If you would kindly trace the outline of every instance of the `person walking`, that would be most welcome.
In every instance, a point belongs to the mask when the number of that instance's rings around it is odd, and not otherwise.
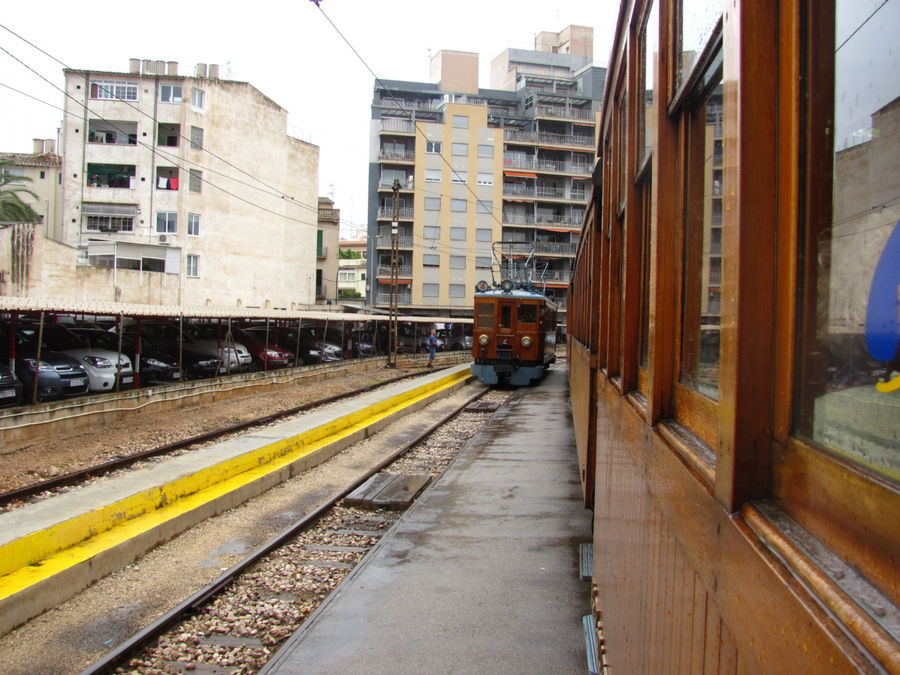
[[[436,330],[432,329],[428,342],[429,355],[429,359],[426,365],[429,368],[433,367],[433,363],[435,356],[438,340],[436,336]]]

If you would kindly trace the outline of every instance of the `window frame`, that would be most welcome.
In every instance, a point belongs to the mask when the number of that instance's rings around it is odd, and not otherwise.
[[[200,256],[197,254],[186,254],[185,259],[185,276],[189,278],[200,278],[199,269],[199,262]]]

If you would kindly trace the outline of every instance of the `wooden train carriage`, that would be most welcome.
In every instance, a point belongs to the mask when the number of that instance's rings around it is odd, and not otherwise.
[[[609,68],[591,207],[583,230],[569,300],[569,362],[574,424],[587,504],[594,509],[594,577],[596,610],[609,662],[615,672],[900,672],[900,376],[898,317],[900,271],[900,57],[893,34],[900,25],[900,3],[847,0],[628,0],[621,4]]]

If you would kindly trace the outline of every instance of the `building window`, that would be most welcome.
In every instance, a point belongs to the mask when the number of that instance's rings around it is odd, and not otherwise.
[[[158,212],[156,222],[156,232],[160,234],[173,234],[177,233],[177,212]]]
[[[452,126],[455,128],[468,128],[468,117],[466,116],[454,115],[452,119]]]
[[[476,241],[484,242],[488,242],[492,241],[492,230],[485,228],[476,229]]]
[[[191,254],[186,255],[186,276],[191,277],[199,277],[199,255]]]
[[[182,87],[179,85],[171,85],[163,84],[160,88],[160,102],[182,103]]]
[[[339,270],[338,278],[339,282],[351,282],[351,283],[356,281],[356,270]]]
[[[191,169],[189,175],[189,190],[193,192],[201,192],[202,180],[202,172],[197,170]]]
[[[468,156],[468,143],[452,143],[452,155],[463,156]]]
[[[438,297],[439,293],[439,284],[435,283],[423,283],[422,290],[424,297]]]
[[[95,164],[89,163],[87,167],[87,186],[115,188],[129,188],[133,187],[133,181],[136,174],[136,167],[132,165],[100,164]]]
[[[423,254],[423,266],[439,266],[440,262],[440,258],[438,254]]]
[[[440,239],[440,228],[432,226],[427,226],[423,228],[423,236],[428,239]]]
[[[192,213],[188,213],[188,223],[187,232],[188,236],[200,236],[200,214]]]
[[[205,91],[197,88],[192,88],[192,106],[201,110],[205,108]]]
[[[449,284],[449,297],[454,298],[465,297],[466,293],[464,284]]]
[[[86,219],[85,231],[90,232],[133,232],[133,218],[129,217],[90,215]]]
[[[203,138],[204,132],[203,128],[191,126],[191,130],[190,141],[192,149],[203,149]]]
[[[441,178],[441,169],[425,169],[425,180],[431,182],[440,182]]]
[[[466,184],[467,180],[467,171],[459,170],[453,170],[451,173],[452,179],[452,183]]]
[[[476,212],[481,213],[491,214],[493,209],[493,205],[492,200],[478,200]]]
[[[493,158],[494,154],[494,148],[492,145],[478,144],[478,157],[489,158]]]
[[[451,212],[467,212],[467,199],[451,199]]]
[[[132,83],[120,81],[111,81],[97,80],[90,83],[90,98],[94,99],[111,100],[120,100],[137,101],[138,86],[136,83]]]
[[[441,207],[441,197],[426,197],[424,201],[424,206],[426,211],[439,211]]]
[[[441,154],[442,143],[439,141],[432,141],[428,140],[430,141],[426,141],[426,153]]]
[[[487,268],[487,269],[491,268],[492,264],[490,256],[477,256],[475,260],[475,264],[476,268],[483,269]]]
[[[3,178],[10,177],[7,179],[9,184],[25,184],[25,169],[17,167],[3,167]]]
[[[450,259],[450,269],[466,269],[466,256],[455,256],[451,255],[449,261]]]
[[[489,186],[493,185],[493,173],[477,173],[477,185],[485,185]]]
[[[466,240],[466,228],[462,227],[450,227],[450,239],[462,241]]]

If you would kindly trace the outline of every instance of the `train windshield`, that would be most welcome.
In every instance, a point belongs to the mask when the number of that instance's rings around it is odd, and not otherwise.
[[[537,323],[537,305],[531,304],[522,304],[518,306],[517,321],[519,323]]]
[[[512,305],[507,303],[502,303],[500,307],[498,328],[504,329],[502,328],[508,329],[512,327]]]

